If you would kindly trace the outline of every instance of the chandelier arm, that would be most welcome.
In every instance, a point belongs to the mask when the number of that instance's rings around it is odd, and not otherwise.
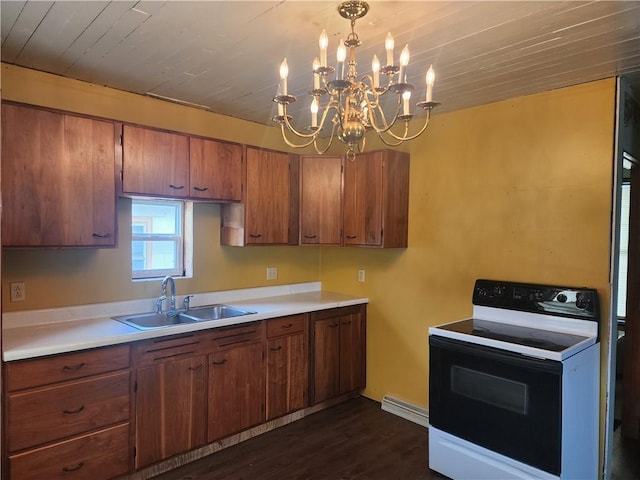
[[[288,117],[285,112],[284,118],[280,125],[287,126],[287,129],[297,136],[301,138],[311,138],[311,141],[307,144],[303,145],[306,146],[310,145],[317,136],[320,129],[315,130],[310,133],[306,134],[307,133],[300,132],[294,128],[292,124],[289,121]]]
[[[375,109],[379,114],[383,123],[382,127],[377,126],[375,121],[375,117],[372,111],[371,120],[371,125],[378,134],[388,132],[395,124],[398,118],[399,113],[401,104],[399,99],[397,106],[396,111],[391,122],[392,123],[388,123],[384,114],[384,110],[378,105]]]
[[[412,140],[416,138],[424,132],[428,126],[430,122],[430,114],[428,111],[425,122],[421,129],[416,133],[410,136],[407,135],[408,131],[408,122],[406,123],[405,128],[405,133],[402,137],[395,134],[391,131],[383,132],[386,133],[395,139],[399,141],[398,145],[402,142]],[[382,138],[381,136],[381,140],[386,143]],[[387,143],[387,145],[394,146],[392,145]]]
[[[281,129],[281,131],[284,142],[289,146],[293,148],[304,148],[309,146],[313,144],[315,140],[315,137],[308,141],[308,142],[300,144],[296,144],[289,140],[286,134],[285,123],[286,122],[282,122],[280,123]]]

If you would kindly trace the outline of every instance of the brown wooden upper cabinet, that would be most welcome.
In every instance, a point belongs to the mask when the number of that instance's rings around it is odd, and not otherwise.
[[[239,202],[242,198],[242,147],[238,144],[222,142],[196,137],[191,137],[189,151],[189,169],[190,197],[200,199]]]
[[[343,192],[344,224],[344,245],[390,248],[406,248],[408,235],[409,154],[390,150],[383,150],[355,155],[355,159],[346,159],[344,163],[344,188]]]
[[[26,106],[4,103],[2,107],[2,194],[3,205],[2,226],[3,246],[28,247],[112,247],[116,245],[115,178],[113,167],[115,151],[114,123]]]
[[[331,245],[338,246],[342,244],[342,180],[343,158],[339,156],[302,156],[300,163],[300,245]]]
[[[241,200],[242,190],[242,145],[198,137],[191,137],[182,134],[128,125],[123,125],[123,138],[122,193],[132,195],[147,195],[174,198],[189,198],[197,200],[224,202],[237,202]]]
[[[188,137],[180,134],[129,125],[124,125],[122,135],[123,161],[122,170],[122,189],[124,194],[133,194],[183,198],[189,196],[189,146]]]
[[[226,204],[222,206],[221,237],[221,244],[233,246],[260,245],[285,245],[298,243],[298,187],[299,163],[296,155],[250,147],[246,147],[246,159],[245,178],[242,204]]]

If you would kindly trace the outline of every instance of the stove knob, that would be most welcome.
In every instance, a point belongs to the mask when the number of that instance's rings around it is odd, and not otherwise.
[[[557,301],[561,303],[565,303],[567,301],[567,297],[566,295],[561,293],[562,294],[558,294],[558,296],[556,298]]]

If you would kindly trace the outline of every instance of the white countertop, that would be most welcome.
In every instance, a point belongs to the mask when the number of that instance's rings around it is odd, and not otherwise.
[[[369,303],[367,298],[350,296],[338,293],[322,291],[319,282],[198,294],[190,301],[193,307],[217,303],[231,304],[257,313],[239,317],[178,325],[148,330],[139,330],[111,318],[115,316],[153,311],[154,299],[150,299],[54,309],[5,313],[3,317],[3,360],[12,361],[105,346],[250,322],[260,320],[339,307]],[[177,297],[177,305],[181,305],[181,297]]]

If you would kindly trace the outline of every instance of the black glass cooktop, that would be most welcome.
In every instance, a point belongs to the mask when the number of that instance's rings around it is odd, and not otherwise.
[[[487,338],[555,352],[560,352],[587,339],[585,336],[532,328],[503,323],[477,319],[467,319],[446,325],[442,325],[438,327],[440,329],[457,332],[474,336]]]

